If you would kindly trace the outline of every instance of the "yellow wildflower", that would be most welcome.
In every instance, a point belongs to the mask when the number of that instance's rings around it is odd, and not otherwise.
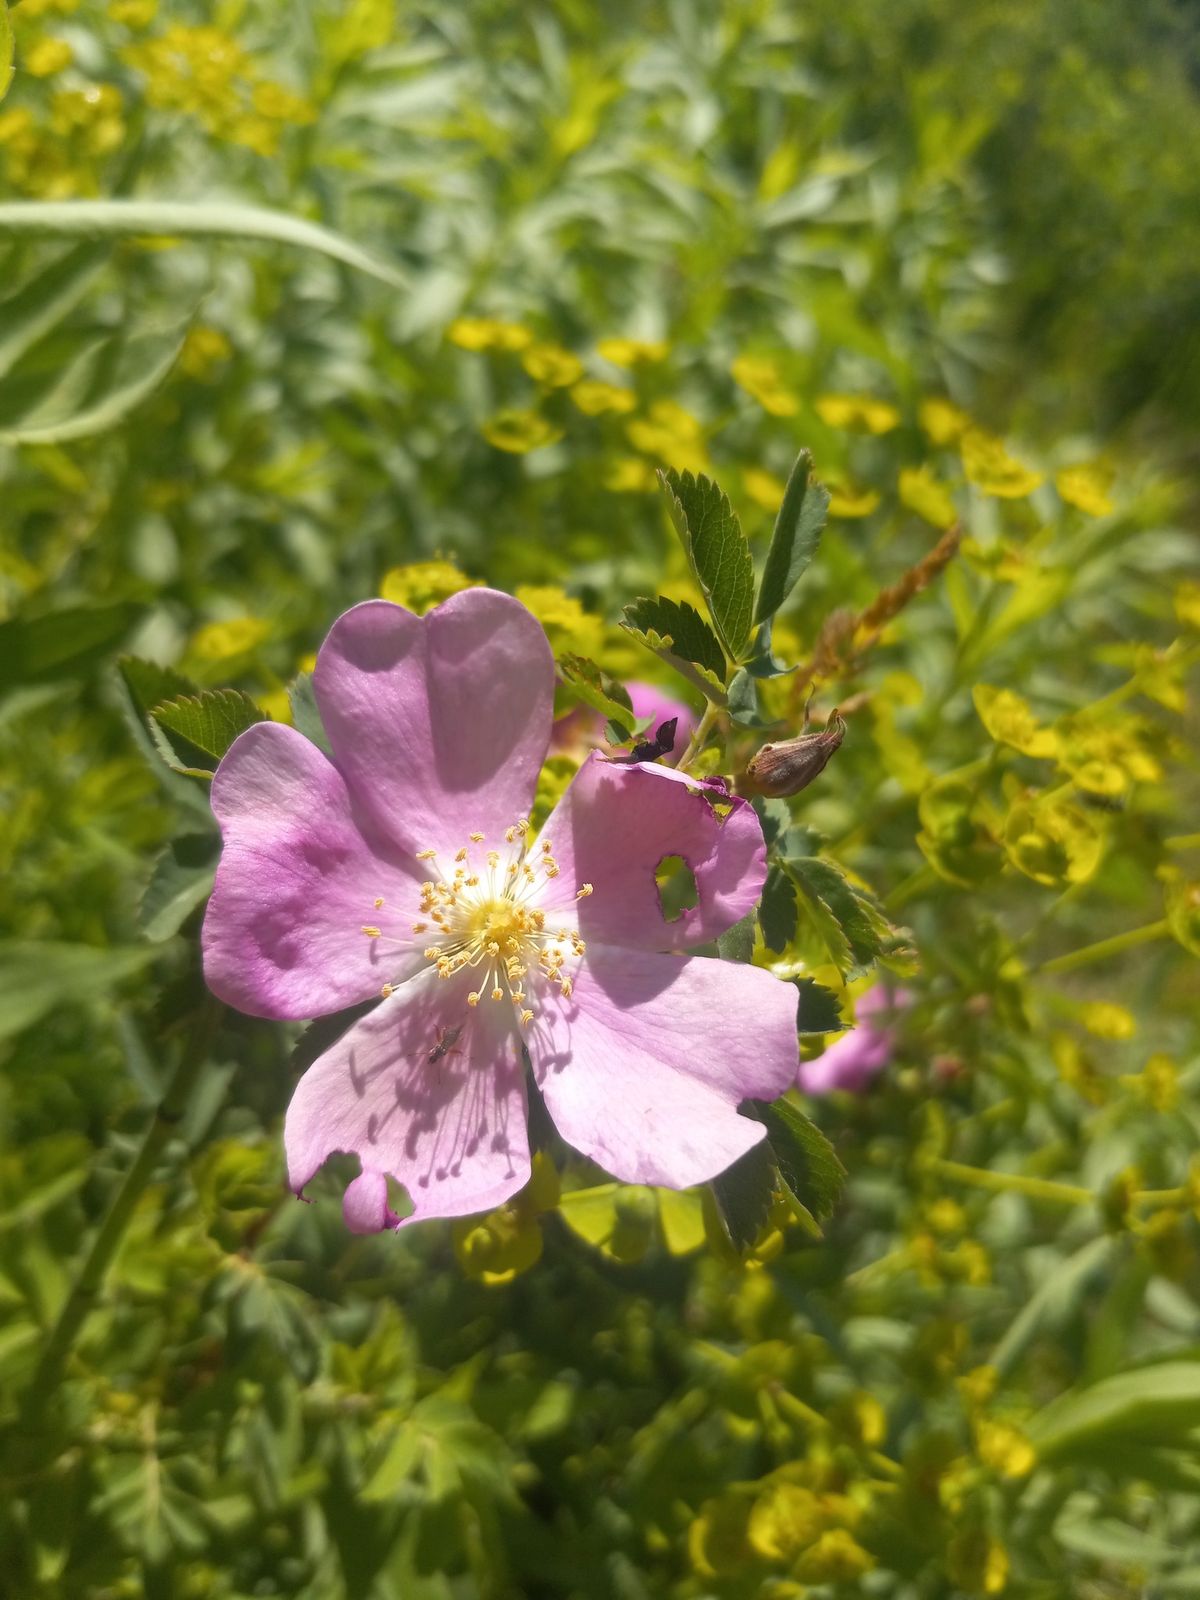
[[[292,722],[290,699],[286,689],[278,689],[261,694],[256,697],[256,702],[259,707],[272,721],[288,724]]]
[[[1009,813],[1004,830],[1004,843],[1008,859],[1019,871],[1045,886],[1061,888],[1088,880],[1098,868],[1103,850],[1103,838],[1091,815],[1079,807],[1058,801],[1018,801]]]
[[[189,647],[192,654],[203,660],[218,661],[229,659],[248,653],[264,640],[271,632],[270,624],[260,618],[242,617],[205,624],[192,635]]]
[[[923,430],[935,445],[944,446],[959,438],[971,425],[971,419],[960,409],[944,398],[932,397],[921,402],[918,408],[918,419]]]
[[[58,90],[52,98],[50,123],[55,133],[64,138],[79,136],[89,154],[103,155],[123,145],[127,127],[121,114],[123,102],[119,91],[111,84],[90,84],[83,88]]]
[[[1169,1056],[1161,1052],[1153,1055],[1147,1060],[1140,1074],[1124,1076],[1121,1080],[1122,1084],[1129,1088],[1152,1109],[1159,1112],[1167,1112],[1175,1109],[1180,1099],[1179,1068]]]
[[[607,463],[602,480],[605,487],[615,492],[628,493],[643,493],[654,492],[658,486],[654,470],[650,464],[637,458],[618,458]]]
[[[541,1214],[556,1208],[559,1198],[559,1180],[552,1163],[542,1151],[534,1154],[530,1182],[516,1196],[484,1216],[458,1219],[453,1223],[451,1232],[456,1256],[464,1272],[488,1285],[503,1285],[536,1264],[542,1253]]]
[[[510,408],[497,413],[483,425],[482,431],[486,440],[496,448],[515,454],[523,454],[556,443],[562,436],[562,430],[533,410]]]
[[[251,97],[253,108],[261,118],[296,126],[311,124],[317,115],[315,109],[303,96],[276,82],[263,80],[254,86]]]
[[[765,470],[751,467],[743,471],[743,488],[748,498],[763,509],[769,512],[777,511],[782,502],[786,486],[783,480]]]
[[[1010,690],[997,688],[979,683],[972,691],[976,710],[988,733],[995,741],[1034,757],[1053,758],[1058,752],[1060,740],[1053,730],[1040,727],[1032,710],[1021,696]]]
[[[66,41],[52,37],[45,37],[34,41],[21,53],[20,66],[32,76],[40,78],[52,76],[67,67],[73,61],[73,51]]]
[[[822,1584],[851,1582],[874,1568],[876,1560],[845,1529],[837,1528],[825,1531],[801,1557],[795,1570],[798,1577],[808,1582]]]
[[[877,435],[889,432],[899,425],[901,417],[897,408],[890,403],[871,396],[828,394],[816,398],[815,410],[828,427],[867,432]]]
[[[395,567],[386,572],[379,586],[379,595],[420,615],[462,590],[479,585],[477,580],[470,579],[452,562],[443,558]]]
[[[555,652],[572,651],[589,657],[598,654],[603,643],[604,625],[602,620],[587,613],[579,600],[558,587],[545,585],[517,585],[514,596],[541,622]]]
[[[110,0],[108,15],[113,22],[135,29],[144,29],[152,23],[157,13],[157,0]]]
[[[775,362],[770,357],[745,355],[734,359],[730,370],[736,382],[770,414],[778,416],[794,416],[799,410],[799,401],[785,383]]]
[[[849,519],[863,518],[870,515],[880,504],[880,495],[876,491],[859,489],[843,484],[835,488],[831,486],[829,506],[829,515]]]
[[[1107,1040],[1125,1040],[1135,1036],[1137,1025],[1134,1015],[1124,1006],[1108,1001],[1082,1002],[1077,1009],[1076,1014],[1081,1025],[1095,1036]]]
[[[179,366],[186,375],[200,381],[206,381],[217,366],[228,359],[232,353],[232,347],[226,335],[219,329],[199,323],[188,331],[179,358]]]
[[[628,368],[644,363],[653,363],[663,361],[669,352],[669,347],[665,341],[649,341],[623,337],[608,337],[598,342],[597,352],[604,359],[617,366]]]
[[[985,1420],[978,1423],[976,1430],[976,1447],[982,1462],[1004,1478],[1026,1477],[1036,1464],[1036,1452],[1024,1434],[1015,1426],[1003,1421]]]
[[[520,324],[493,319],[464,317],[454,320],[447,329],[447,338],[461,348],[474,351],[498,350],[508,352],[520,351],[533,343],[533,332]]]
[[[659,400],[651,406],[646,417],[632,420],[626,426],[626,434],[634,447],[678,470],[706,471],[708,459],[701,440],[702,426],[698,419],[673,400]]]
[[[939,481],[928,464],[913,468],[905,468],[900,471],[898,489],[900,502],[937,528],[948,528],[955,522],[957,515],[953,499],[947,487]]]
[[[1173,599],[1175,613],[1178,620],[1183,626],[1200,629],[1200,583],[1189,580],[1182,580],[1176,584]]]
[[[582,377],[584,370],[583,362],[573,353],[559,346],[551,344],[538,344],[528,348],[521,359],[526,372],[539,383],[552,388],[569,387]]]
[[[978,429],[971,429],[962,437],[961,446],[963,464],[967,479],[986,493],[1003,498],[1020,498],[1029,494],[1043,482],[1043,474],[1026,467],[1009,453],[1001,440]]]
[[[636,408],[636,397],[630,389],[596,379],[584,379],[573,385],[570,391],[571,398],[581,412],[593,416],[609,413],[624,414]]]
[[[1078,464],[1061,470],[1054,477],[1055,486],[1061,498],[1089,515],[1098,517],[1112,514],[1114,506],[1109,494],[1113,479],[1113,472],[1098,462]]]

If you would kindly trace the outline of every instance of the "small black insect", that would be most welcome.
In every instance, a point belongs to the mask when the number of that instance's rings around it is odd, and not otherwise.
[[[436,1064],[449,1054],[461,1054],[455,1047],[462,1033],[462,1025],[451,1028],[443,1027],[439,1028],[435,1044],[427,1058],[429,1064]]]
[[[662,723],[658,728],[653,740],[643,740],[634,745],[628,754],[607,757],[613,764],[634,764],[640,762],[660,759],[671,753],[674,749],[678,718],[674,717]]]

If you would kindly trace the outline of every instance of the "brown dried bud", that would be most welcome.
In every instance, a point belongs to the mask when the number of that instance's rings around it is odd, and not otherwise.
[[[818,733],[806,733],[784,743],[764,745],[749,762],[737,785],[739,794],[784,797],[799,793],[821,773],[842,742],[847,724],[836,709],[831,713],[824,730]]]

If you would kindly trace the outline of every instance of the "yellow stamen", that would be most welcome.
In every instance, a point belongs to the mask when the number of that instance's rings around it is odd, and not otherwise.
[[[363,926],[361,930],[363,934],[372,939],[381,938],[381,931],[378,927],[370,926]]]
[[[581,899],[590,896],[594,891],[592,883],[584,883],[577,892],[576,899]]]

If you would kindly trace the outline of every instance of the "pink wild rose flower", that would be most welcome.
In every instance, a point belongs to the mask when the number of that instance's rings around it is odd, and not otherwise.
[[[290,1185],[299,1194],[332,1152],[353,1152],[361,1165],[342,1202],[348,1227],[363,1232],[399,1225],[387,1199],[389,1177],[406,1188],[418,1219],[485,1212],[513,1194],[530,1178],[524,1056],[564,1139],[622,1181],[682,1188],[712,1178],[764,1137],[763,1125],[737,1113],[744,1098],[774,1099],[795,1082],[798,1060],[795,990],[759,968],[681,953],[716,937],[755,906],[766,874],[763,835],[751,806],[653,763],[619,767],[589,755],[537,840],[526,821],[551,730],[555,666],[542,627],[516,599],[487,589],[466,589],[421,618],[385,600],[363,602],[336,620],[316,659],[314,688],[333,758],[288,726],[265,721],[242,733],[219,764],[211,790],[225,845],[202,932],[206,980],[220,998],[252,1016],[300,1020],[378,999],[305,1073],[292,1096],[284,1131]],[[683,857],[695,877],[698,904],[667,922],[657,892],[655,869],[667,856]]]

